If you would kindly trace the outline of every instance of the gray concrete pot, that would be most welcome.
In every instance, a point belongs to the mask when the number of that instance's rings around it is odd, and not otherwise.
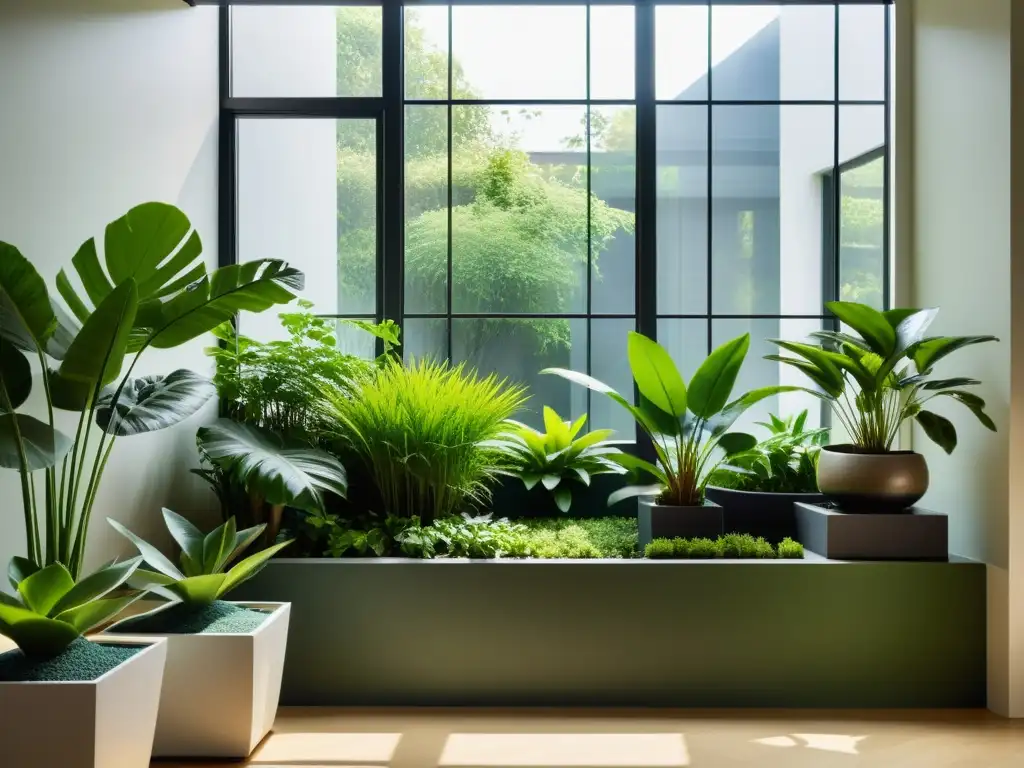
[[[701,506],[672,506],[658,504],[649,499],[640,499],[638,505],[639,548],[642,552],[644,547],[653,540],[659,538],[716,538],[724,533],[723,511],[722,507],[708,500]]]
[[[896,451],[884,453],[867,453],[853,445],[834,445],[822,448],[819,457],[817,474],[819,489],[829,501],[836,503],[841,510],[861,513],[876,512],[892,512],[908,509],[923,497],[928,488],[929,476],[927,465],[923,456],[911,451]]]

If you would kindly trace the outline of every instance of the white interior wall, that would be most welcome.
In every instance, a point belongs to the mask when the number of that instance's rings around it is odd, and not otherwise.
[[[217,129],[218,99],[217,8],[210,6],[190,8],[178,0],[0,0],[0,169],[0,238],[19,247],[49,282],[82,242],[138,203],[152,199],[180,205],[201,234],[208,264],[217,265]],[[213,498],[186,468],[195,465],[194,433],[203,415],[169,430],[120,440],[115,447],[96,504],[87,557],[88,566],[129,550],[102,519],[111,515],[158,542],[166,542],[159,513],[161,505],[189,512],[213,509]],[[16,471],[0,469],[0,564],[24,550],[20,487]],[[166,372],[181,366],[208,372],[212,369],[202,350],[207,342],[200,340],[178,349],[146,354],[137,371],[142,374]],[[42,416],[38,378],[29,411]]]

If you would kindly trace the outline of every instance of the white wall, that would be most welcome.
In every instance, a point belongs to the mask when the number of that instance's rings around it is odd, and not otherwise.
[[[177,0],[0,0],[0,238],[19,247],[49,282],[87,237],[101,234],[103,226],[140,202],[157,199],[181,206],[202,236],[208,264],[216,266],[217,117],[218,99],[217,9],[211,6],[192,8]],[[170,430],[118,441],[97,499],[86,565],[129,551],[102,519],[111,515],[159,542],[165,542],[158,512],[162,504],[187,512],[213,508],[212,496],[186,470],[195,464],[194,434],[202,415]],[[18,479],[16,472],[0,469],[0,564],[24,550],[24,538]],[[198,341],[179,349],[147,354],[137,370],[143,373],[165,372],[181,366],[209,372],[210,366]],[[31,406],[39,409],[38,382]]]
[[[1024,304],[1011,299],[1024,293],[1024,239],[1019,229],[1024,198],[1024,169],[1020,106],[1024,93],[1024,21],[1018,4],[1007,0],[903,0],[897,25],[911,24],[910,53],[899,65],[897,100],[905,93],[912,101],[909,130],[901,134],[911,156],[907,179],[901,179],[900,190],[910,197],[910,220],[899,224],[912,230],[899,241],[911,248],[910,301],[942,308],[934,329],[941,334],[997,334],[1002,343],[974,347],[952,357],[942,373],[975,376],[985,383],[978,389],[1000,431],[995,435],[981,428],[970,414],[953,407],[936,407],[953,421],[959,433],[958,451],[948,457],[916,430],[913,446],[927,457],[933,481],[923,504],[950,515],[951,550],[988,563],[989,706],[997,712],[1024,717],[1024,464]]]

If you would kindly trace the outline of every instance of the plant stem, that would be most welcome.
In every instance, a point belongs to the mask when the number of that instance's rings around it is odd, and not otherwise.
[[[0,402],[11,419],[13,430],[18,448],[19,472],[22,490],[23,502],[23,509],[25,517],[27,556],[32,559],[36,565],[42,567],[38,530],[35,512],[35,501],[33,491],[31,487],[29,467],[17,415],[14,411],[4,380],[0,376]]]

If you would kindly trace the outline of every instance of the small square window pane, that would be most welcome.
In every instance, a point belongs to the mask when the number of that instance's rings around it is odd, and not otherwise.
[[[609,99],[632,100],[635,96],[635,6],[613,6],[595,5],[590,8],[590,97],[594,99]]]
[[[406,318],[403,325],[402,349],[403,359],[408,363],[417,360],[426,360],[443,361],[448,358],[447,320],[443,318]]]
[[[443,313],[447,310],[448,209],[448,107],[444,105],[408,105],[405,111],[405,310],[414,314]]]
[[[668,351],[686,382],[690,381],[693,374],[708,355],[708,321],[700,319],[682,319],[660,318],[657,325],[658,342]]]
[[[586,52],[586,9],[581,6],[456,6],[452,8],[452,57],[465,74],[467,88],[479,99],[584,99],[587,91]]]
[[[337,347],[344,353],[358,356],[368,360],[374,359],[377,355],[376,345],[377,339],[370,333],[342,319],[337,319],[335,323],[335,331],[337,342]],[[375,323],[374,318],[362,318],[360,322]]]
[[[381,8],[358,6],[255,6],[233,5],[231,9],[231,88],[233,97],[369,97],[381,95],[382,63]]]
[[[635,330],[635,319],[595,319],[591,321],[591,375],[616,390],[628,400],[633,402],[633,380],[627,360],[627,344],[629,332]],[[635,441],[635,430],[633,418],[622,406],[602,394],[590,393],[589,429],[611,428],[615,430],[612,440]]]
[[[707,143],[708,137],[708,107],[693,105],[658,105],[657,110],[657,196],[658,314],[702,314],[707,311],[708,193]]]
[[[823,4],[819,6],[780,6],[779,11],[779,93],[782,100],[834,100],[835,93],[835,7]]]
[[[708,27],[709,11],[707,5],[658,5],[655,11],[656,98],[660,100],[685,101],[708,100]]]
[[[712,311],[716,315],[821,314],[824,249],[821,224],[826,206],[823,179],[834,163],[834,108],[830,106],[755,106],[715,106],[712,113],[713,169],[712,244],[713,248]]]
[[[593,276],[591,282],[591,311],[601,314],[633,314],[635,301],[635,249],[636,169],[636,108],[631,106],[591,108],[591,210],[590,221]]]
[[[839,96],[841,100],[883,100],[885,95],[885,24],[886,6],[880,5],[840,5],[839,10]]]
[[[406,7],[404,13],[404,57],[406,98],[418,100],[443,100],[448,98],[449,78],[448,68],[449,60],[449,6],[423,6],[419,7]],[[461,70],[454,85],[456,92],[466,89]],[[457,92],[456,98],[465,97]]]

